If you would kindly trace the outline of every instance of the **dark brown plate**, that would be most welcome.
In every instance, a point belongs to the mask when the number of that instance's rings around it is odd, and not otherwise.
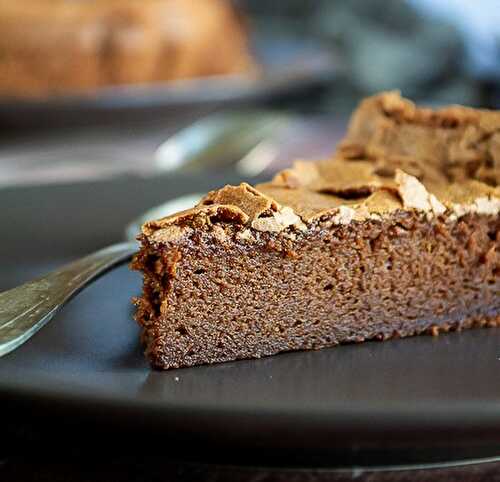
[[[334,463],[336,454],[346,450],[357,463],[365,454],[377,453],[377,463],[394,463],[394,454],[406,454],[404,460],[434,461],[492,455],[500,444],[500,329],[484,329],[439,336],[352,345],[315,352],[290,353],[264,359],[160,372],[151,371],[141,355],[130,300],[140,290],[140,277],[123,266],[111,272],[76,297],[53,321],[24,346],[0,360],[0,417],[4,423],[47,422],[51,428],[46,433],[63,433],[70,422],[81,424],[57,440],[74,444],[82,440],[82,427],[96,426],[110,437],[119,433],[124,445],[148,441],[153,447],[201,457],[208,454],[220,460],[236,455],[276,460],[284,453],[290,463],[309,459],[324,464]],[[227,179],[203,176],[196,178],[170,175],[168,179],[126,179],[77,185],[0,190],[0,222],[2,237],[0,248],[0,289],[6,289],[55,265],[118,239],[126,222],[150,206],[177,195],[222,184]],[[105,439],[93,438],[93,445]],[[137,429],[143,435],[131,436]]]

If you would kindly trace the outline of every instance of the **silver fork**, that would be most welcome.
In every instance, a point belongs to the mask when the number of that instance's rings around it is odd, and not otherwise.
[[[137,248],[137,242],[125,242],[108,247],[69,264],[43,277],[7,291],[0,293],[0,356],[7,354],[22,344],[31,337],[47,323],[56,314],[59,309],[88,284],[114,266],[130,259]]]

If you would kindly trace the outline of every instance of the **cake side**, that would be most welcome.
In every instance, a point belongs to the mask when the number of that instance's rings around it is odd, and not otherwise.
[[[142,327],[147,356],[155,367],[168,368],[246,358],[257,358],[283,351],[321,348],[347,342],[396,337],[496,324],[500,313],[500,280],[498,199],[480,197],[468,204],[461,204],[462,212],[443,207],[438,200],[433,207],[426,189],[414,178],[399,171],[399,178],[392,181],[396,187],[369,195],[370,200],[339,206],[301,217],[292,209],[246,185],[227,187],[209,194],[196,208],[144,225],[141,251],[133,265],[144,273],[144,295],[138,302],[137,318]],[[477,199],[489,199],[485,206],[478,208]]]
[[[139,300],[137,318],[142,327],[147,356],[155,367],[169,368],[265,356],[289,350],[317,349],[342,343],[407,336],[427,332],[437,332],[498,323],[500,314],[499,281],[500,265],[496,255],[500,242],[498,235],[500,224],[497,216],[468,214],[452,222],[437,218],[430,222],[422,212],[396,211],[380,220],[352,221],[348,224],[332,224],[331,219],[319,220],[310,224],[306,232],[291,226],[280,232],[258,231],[220,215],[206,219],[202,227],[198,222],[162,229],[144,237],[141,251],[135,262],[135,268],[144,271],[144,296]]]
[[[246,184],[230,186],[211,192],[193,209],[143,225],[141,250],[133,265],[144,273],[144,294],[138,301],[137,319],[141,326],[148,359],[159,369],[265,356],[288,350],[316,349],[341,343],[388,338],[498,324],[500,315],[500,287],[499,230],[500,192],[495,182],[485,183],[478,179],[475,171],[464,169],[464,175],[456,179],[449,171],[449,157],[437,148],[432,159],[402,158],[395,146],[374,154],[367,146],[386,128],[373,127],[354,157],[353,138],[359,139],[358,125],[377,125],[378,104],[396,94],[384,94],[366,101],[354,115],[346,140],[332,159],[308,163],[300,162],[275,176],[271,182],[252,187]],[[430,121],[422,114],[416,115],[425,129],[437,120]]]

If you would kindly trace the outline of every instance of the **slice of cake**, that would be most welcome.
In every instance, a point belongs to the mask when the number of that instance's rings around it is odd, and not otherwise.
[[[142,246],[132,266],[145,274],[143,296],[137,300],[137,317],[148,357],[153,366],[164,369],[248,358],[257,358],[292,350],[319,349],[344,343],[377,340],[500,324],[500,218],[500,189],[498,185],[500,158],[500,113],[453,107],[434,111],[418,108],[395,93],[386,93],[365,100],[354,114],[346,137],[333,158],[317,162],[300,162],[280,173],[269,184],[228,186],[208,194],[195,208],[143,225]]]

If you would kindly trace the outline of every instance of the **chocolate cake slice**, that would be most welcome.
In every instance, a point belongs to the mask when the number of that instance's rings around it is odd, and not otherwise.
[[[135,302],[147,356],[154,367],[165,369],[248,358],[257,358],[292,350],[318,349],[343,343],[379,340],[482,326],[497,326],[500,322],[500,218],[500,173],[500,113],[453,107],[434,111],[418,108],[392,91],[365,100],[354,114],[346,137],[332,158],[316,162],[298,162],[291,168],[281,172],[270,182],[253,187],[249,185],[229,186],[209,193],[195,208],[144,225],[140,238],[142,246],[132,265],[144,273],[143,295]]]

